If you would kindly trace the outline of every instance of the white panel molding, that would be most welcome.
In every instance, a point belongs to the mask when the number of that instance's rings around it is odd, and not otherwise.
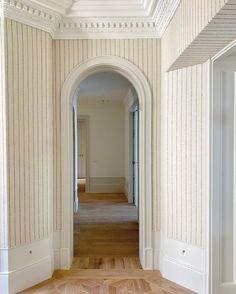
[[[47,238],[26,245],[13,248],[5,249],[0,249],[0,258],[1,262],[0,271],[0,285],[1,293],[6,293],[13,294],[28,288],[45,280],[51,278],[53,271],[53,263],[51,245],[51,238]]]
[[[159,269],[164,277],[165,278],[185,287],[199,294],[207,294],[207,268],[206,249],[205,249],[172,239],[171,239],[160,233],[156,233],[155,239],[157,244],[157,249],[154,249],[154,265],[155,269]]]
[[[130,9],[127,5],[125,10],[128,14],[121,13],[111,18],[108,13],[107,17],[99,17],[99,13],[92,18],[90,14],[85,17],[71,16],[69,18],[66,12],[71,3],[71,0],[58,1],[52,0],[48,1],[24,0],[4,0],[1,4],[0,11],[3,16],[36,28],[49,32],[54,39],[84,39],[129,38],[160,38],[178,6],[180,0],[174,0],[144,1],[146,7],[141,6],[144,12],[147,6],[148,12],[141,15],[133,15],[134,9]]]

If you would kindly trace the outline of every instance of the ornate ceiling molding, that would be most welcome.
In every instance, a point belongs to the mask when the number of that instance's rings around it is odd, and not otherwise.
[[[153,19],[155,20],[156,25],[158,29],[159,36],[162,36],[175,13],[181,1],[182,0],[161,0],[163,1],[158,1],[153,15]]]
[[[58,27],[61,20],[61,15],[48,8],[38,5],[27,0],[3,0],[3,16],[20,22],[48,32],[53,36]]]
[[[98,19],[88,19],[84,18],[82,19],[64,18],[60,24],[58,30],[54,33],[54,38],[59,39],[82,39],[86,38],[89,39],[93,39],[116,38],[114,39],[123,38],[155,38],[159,37],[155,22],[150,19],[148,20],[145,18],[140,19],[140,18],[133,19],[129,18],[107,19],[102,20]]]
[[[161,37],[178,6],[181,0],[135,0],[131,3],[139,2],[145,8],[143,17],[130,15],[125,17],[124,15],[117,17],[68,17],[67,11],[71,5],[78,1],[66,0],[0,0],[0,12],[3,16],[43,30],[49,32],[53,38],[60,39],[71,39],[90,38],[94,39],[109,38],[156,38]],[[99,0],[92,0],[88,2],[99,2]],[[131,15],[134,12],[127,10]],[[121,4],[127,1],[121,0]],[[145,10],[148,10],[147,17]],[[118,0],[111,0],[114,2]]]
[[[68,9],[72,4],[73,0],[33,0],[32,2],[36,3],[37,4],[52,10],[63,15],[65,15]]]

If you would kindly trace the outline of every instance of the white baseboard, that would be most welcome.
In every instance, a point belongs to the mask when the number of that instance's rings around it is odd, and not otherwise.
[[[10,293],[9,288],[9,278],[7,273],[1,273],[0,271],[0,286],[1,292],[2,294],[6,294]]]
[[[162,274],[165,278],[185,287],[199,294],[206,294],[205,290],[206,276],[205,274],[192,267],[185,264],[181,263],[177,260],[171,258],[167,256],[161,256],[161,272]]]
[[[37,263],[31,264],[21,269],[9,273],[9,292],[10,294],[17,293],[20,291],[24,290],[41,282],[50,278],[51,278],[53,270],[52,267],[52,263],[51,256],[50,256],[46,258],[38,261]]]
[[[125,192],[124,188],[125,182],[124,178],[120,177],[100,177],[102,178],[95,177],[91,177],[89,181],[89,192],[92,193],[123,193]]]
[[[4,259],[4,263],[0,270],[0,294],[14,294],[26,289],[45,280],[51,278],[53,271],[53,263],[51,245],[51,238],[41,240],[37,241],[21,246],[14,248],[4,249],[0,250],[0,260]]]
[[[61,232],[59,231],[55,231],[53,234],[53,247],[54,265],[54,270],[61,269],[70,269],[73,256],[73,252],[68,248],[61,248]]]
[[[175,240],[168,238],[163,234],[159,234],[158,238],[160,243],[160,249],[154,250],[154,267],[160,270],[164,278],[165,278],[191,290],[199,294],[207,294],[207,289],[206,257],[206,253],[205,249],[194,246]]]

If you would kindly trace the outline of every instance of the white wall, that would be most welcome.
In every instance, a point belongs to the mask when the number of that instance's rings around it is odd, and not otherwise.
[[[124,109],[123,105],[111,105],[107,106],[101,105],[86,106],[78,104],[78,115],[85,115],[89,117],[89,163],[90,191],[97,192],[101,192],[105,185],[120,185],[115,181],[122,182],[122,193],[124,189],[124,149]],[[99,190],[95,191],[94,185],[99,185],[103,185],[103,188],[100,186]],[[111,192],[114,191],[111,187]]]

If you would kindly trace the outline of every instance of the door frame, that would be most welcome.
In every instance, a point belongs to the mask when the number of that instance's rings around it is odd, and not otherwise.
[[[87,115],[79,115],[78,113],[77,122],[77,129],[78,131],[78,127],[79,121],[81,121],[85,122],[86,134],[86,179],[85,192],[88,193],[89,193],[90,189],[90,163],[89,165],[90,159],[90,150],[89,146],[90,142],[89,137],[89,116]],[[77,104],[79,108],[79,100],[77,103]],[[78,143],[77,145],[77,152],[78,150]]]
[[[215,65],[218,60],[225,55],[236,48],[236,39],[227,46],[213,57],[211,61],[210,83],[209,116],[210,117],[209,124],[209,200],[207,210],[208,214],[207,223],[207,229],[209,238],[207,241],[207,250],[208,270],[209,276],[207,288],[207,293],[212,294],[217,294],[215,291],[215,282],[220,286],[218,280],[215,280],[215,276],[213,274],[215,270],[215,255],[216,245],[214,241],[215,235],[215,231],[214,224],[216,215],[217,211],[216,211],[219,204],[218,198],[215,195],[214,191],[214,187],[215,181],[214,182],[215,165],[221,165],[220,159],[214,158],[215,151],[214,140],[214,83],[214,75]],[[234,141],[235,146],[236,131],[236,116],[234,122],[234,132],[235,136]],[[235,192],[236,178],[234,173],[234,194]],[[236,170],[236,159],[234,156],[234,170]],[[236,104],[235,102],[234,110],[236,115]],[[234,209],[236,212],[236,202],[234,205]],[[221,285],[222,289],[224,289],[224,284]],[[232,288],[233,293],[235,292],[235,288]],[[234,222],[235,226],[236,224],[235,220]]]
[[[72,102],[79,85],[84,79],[93,74],[103,71],[113,71],[125,77],[132,84],[136,91],[139,99],[140,117],[139,144],[140,149],[139,152],[140,172],[139,176],[140,194],[140,201],[139,214],[140,218],[139,231],[139,255],[141,264],[144,269],[153,269],[154,265],[153,234],[153,198],[152,191],[153,187],[152,180],[152,93],[148,82],[145,76],[137,66],[125,59],[115,56],[106,56],[102,57],[96,57],[83,62],[74,68],[68,76],[64,83],[61,94],[61,148],[62,170],[61,174],[62,188],[62,219],[61,242],[60,256],[61,264],[61,269],[70,269],[73,258],[73,163],[73,139],[72,116]]]

